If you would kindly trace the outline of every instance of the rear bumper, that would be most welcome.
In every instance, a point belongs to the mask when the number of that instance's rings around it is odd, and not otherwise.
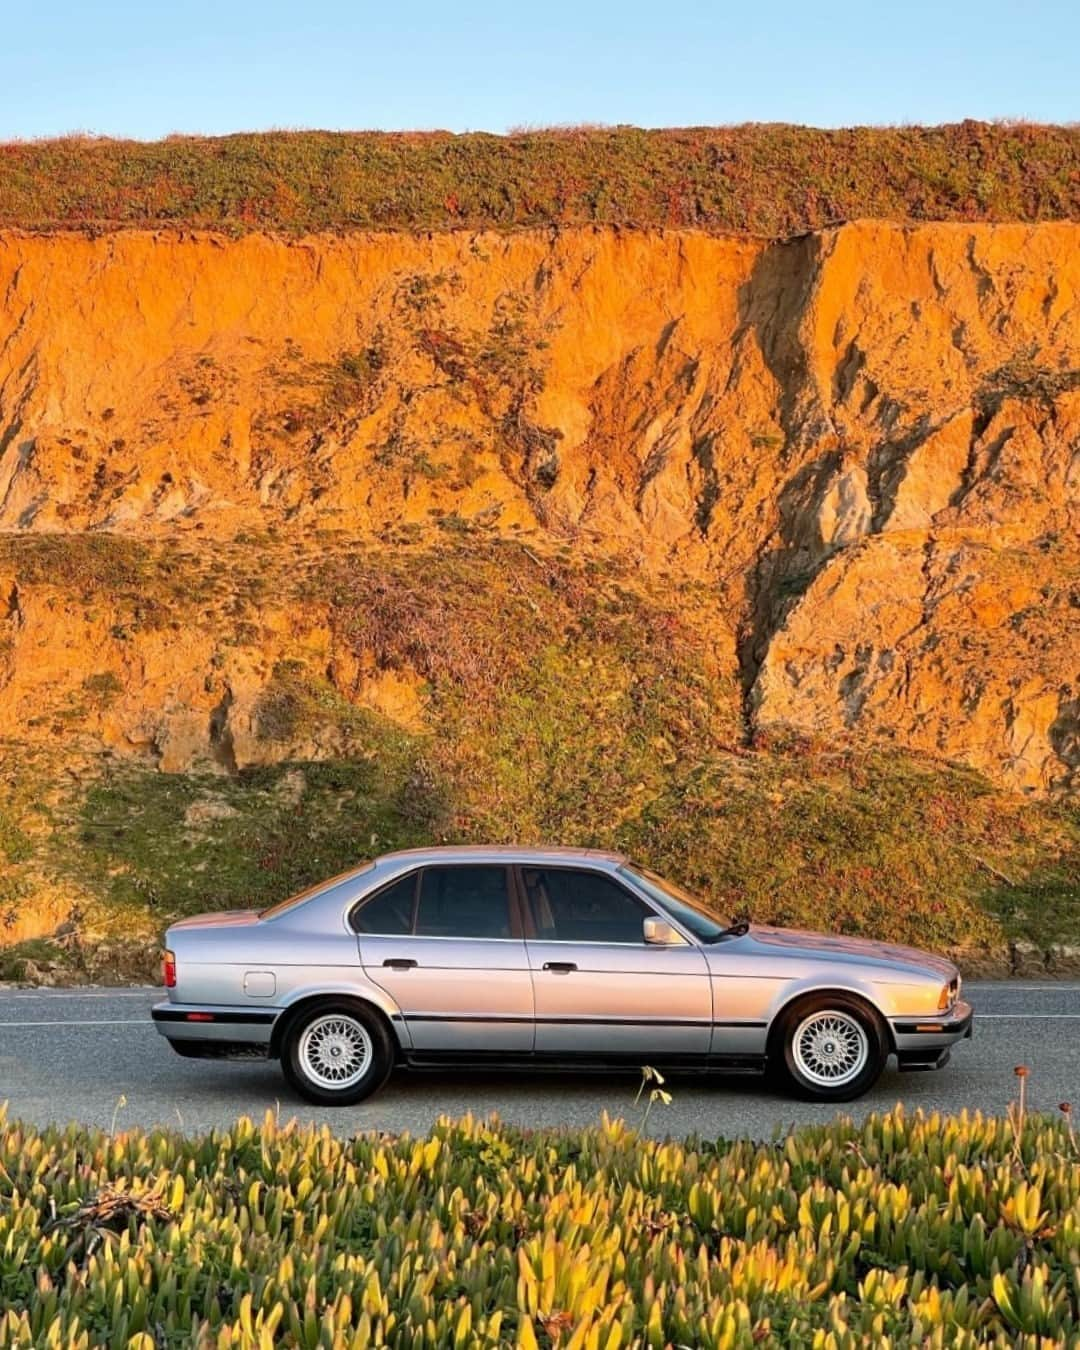
[[[947,1050],[961,1040],[972,1037],[974,1011],[970,1004],[960,1000],[947,1016],[933,1016],[922,1018],[897,1018],[891,1022],[897,1054],[902,1067],[924,1066],[918,1062],[936,1059],[936,1052]]]
[[[163,1001],[152,1008],[151,1013],[157,1032],[171,1041],[223,1042],[237,1045],[268,1046],[271,1038],[272,1028],[281,1010],[266,1008],[242,1008],[206,1005],[190,1005]]]

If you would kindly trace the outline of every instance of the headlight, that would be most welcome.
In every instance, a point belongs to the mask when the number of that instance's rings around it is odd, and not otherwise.
[[[937,1005],[939,1011],[947,1011],[953,1007],[959,998],[960,986],[960,977],[956,976],[948,983],[942,986]]]

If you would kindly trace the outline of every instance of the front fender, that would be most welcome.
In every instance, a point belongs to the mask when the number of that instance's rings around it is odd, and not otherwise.
[[[856,997],[870,1006],[880,1016],[891,1046],[894,1040],[890,1019],[895,1014],[889,1010],[893,1000],[883,997],[879,985],[875,982],[852,975],[845,974],[835,978],[831,977],[824,983],[820,977],[806,977],[791,981],[775,994],[769,1013],[769,1045],[784,1014],[792,1004],[805,997],[822,997],[832,993],[843,993]]]

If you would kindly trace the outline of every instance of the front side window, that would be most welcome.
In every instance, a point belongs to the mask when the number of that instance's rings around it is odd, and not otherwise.
[[[597,871],[525,866],[521,870],[536,939],[550,941],[643,944],[643,922],[652,912],[647,906],[606,875]]]
[[[352,917],[352,925],[357,932],[371,935],[464,938],[507,938],[511,936],[509,894],[506,869],[500,866],[462,865],[425,868],[398,879],[358,906]]]

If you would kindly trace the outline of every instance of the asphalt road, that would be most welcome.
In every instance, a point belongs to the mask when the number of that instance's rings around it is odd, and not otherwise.
[[[179,1127],[190,1133],[228,1124],[243,1113],[259,1119],[268,1108],[302,1121],[327,1122],[341,1134],[372,1130],[422,1133],[441,1115],[497,1113],[508,1122],[531,1126],[581,1126],[597,1122],[603,1110],[635,1120],[635,1078],[477,1073],[397,1074],[374,1099],[349,1108],[328,1111],[313,1108],[292,1094],[274,1062],[185,1061],[154,1030],[148,1010],[161,994],[146,988],[121,990],[0,990],[0,1103],[7,1102],[9,1116],[40,1124],[75,1120],[95,1127]],[[1035,1109],[1054,1110],[1063,1099],[1080,1103],[1080,982],[966,984],[965,993],[976,1009],[975,1038],[955,1048],[950,1064],[940,1072],[901,1074],[889,1068],[872,1094],[847,1109],[857,1116],[901,1102],[908,1108],[1002,1112],[1015,1091],[1014,1065],[1030,1065],[1029,1099]],[[648,1130],[659,1135],[770,1135],[775,1129],[832,1119],[837,1110],[789,1100],[768,1091],[757,1078],[671,1078],[672,1106],[654,1108]]]

